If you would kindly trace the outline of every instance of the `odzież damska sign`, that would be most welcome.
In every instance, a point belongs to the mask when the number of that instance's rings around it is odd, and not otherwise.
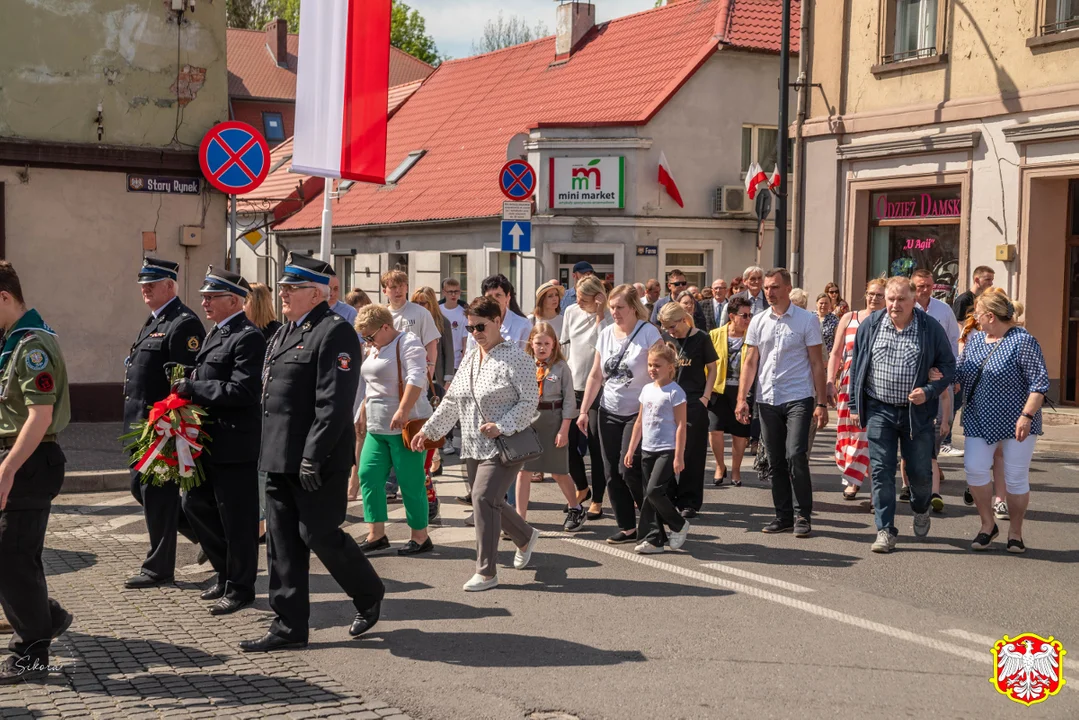
[[[161,176],[129,173],[127,177],[127,188],[129,192],[138,192],[187,195],[197,195],[201,193],[201,180],[196,178]]]
[[[901,193],[881,193],[876,196],[874,208],[876,219],[880,220],[903,219],[920,219],[957,218],[961,216],[961,200],[957,191],[954,195],[950,193],[943,197],[941,192]]]
[[[590,157],[550,158],[548,179],[549,193],[549,207],[554,208],[604,208],[619,209],[624,208],[625,158],[621,156],[608,157]]]

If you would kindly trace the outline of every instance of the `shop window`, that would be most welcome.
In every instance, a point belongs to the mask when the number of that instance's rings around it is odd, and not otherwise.
[[[755,160],[766,173],[771,173],[777,164],[778,131],[776,127],[753,125],[743,125],[742,130],[741,161],[741,173],[744,178],[751,163]],[[794,146],[794,139],[788,139],[788,172],[793,171]]]
[[[868,254],[868,277],[889,276],[909,276],[917,269],[928,269],[934,276],[934,297],[951,304],[960,281],[959,272],[960,231],[962,215],[961,189],[958,185],[871,193],[871,218]]]
[[[263,112],[262,115],[264,136],[270,145],[282,142],[286,140],[282,114],[275,112]]]
[[[881,14],[882,18],[880,60],[881,65],[943,57],[943,38],[945,14],[947,0],[881,0]]]
[[[700,288],[707,286],[706,253],[700,252],[673,250],[664,253],[664,285],[665,289],[670,272],[676,269],[682,271],[686,278],[687,286],[696,286]]]
[[[496,252],[491,254],[490,266],[492,275],[497,274],[501,274],[508,278],[511,284],[517,292],[519,304],[520,302],[520,294],[518,284],[518,276],[519,254],[510,252]]]

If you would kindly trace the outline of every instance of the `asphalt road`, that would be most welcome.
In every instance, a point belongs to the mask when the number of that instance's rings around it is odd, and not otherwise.
[[[352,606],[319,563],[313,561],[312,636],[309,649],[270,658],[244,656],[233,647],[240,638],[257,635],[268,621],[265,572],[260,572],[258,604],[237,617],[211,618],[194,595],[210,574],[194,563],[195,547],[180,542],[177,585],[137,592],[119,589],[146,546],[139,509],[126,492],[62,496],[54,512],[47,548],[52,591],[74,611],[75,670],[66,695],[0,693],[0,717],[20,704],[55,708],[106,705],[127,712],[158,707],[160,717],[177,716],[179,704],[205,700],[230,715],[242,704],[251,717],[374,716],[351,710],[359,700],[405,711],[413,720],[707,718],[1079,718],[1079,679],[1039,705],[1027,709],[998,694],[991,683],[991,645],[1005,634],[1032,632],[1064,642],[1066,677],[1073,677],[1072,657],[1079,657],[1079,531],[1079,457],[1038,453],[1032,473],[1033,498],[1025,532],[1027,555],[1008,555],[999,540],[991,552],[976,554],[967,549],[978,525],[974,509],[962,506],[962,459],[946,460],[945,513],[934,516],[929,539],[913,538],[909,509],[900,504],[898,549],[885,556],[870,553],[874,530],[866,499],[846,503],[828,451],[835,434],[827,430],[816,439],[814,534],[807,540],[759,533],[772,516],[770,492],[746,469],[743,488],[707,486],[706,505],[682,551],[644,557],[602,541],[616,529],[611,518],[591,523],[574,537],[561,534],[561,499],[553,482],[533,486],[529,519],[547,533],[526,571],[512,570],[512,543],[503,542],[499,588],[481,594],[460,589],[475,569],[474,531],[463,524],[467,509],[451,501],[464,490],[459,466],[448,467],[437,488],[444,501],[440,526],[433,528],[436,552],[410,559],[388,554],[372,558],[389,587],[380,624],[358,641],[347,638]],[[148,697],[139,682],[94,668],[95,657],[116,655],[116,642],[137,644],[149,638],[162,647],[153,678],[171,670],[173,647],[214,656],[191,695],[162,690]],[[218,685],[263,687],[272,673],[312,698],[288,697],[288,685],[263,701],[254,691],[239,699]],[[401,505],[392,506],[389,534],[396,548],[408,538]],[[92,567],[67,570],[62,560],[81,548],[93,559]],[[361,507],[354,503],[345,529],[358,538],[365,534]],[[112,697],[103,697],[92,679],[78,680],[92,668]]]
[[[759,533],[772,516],[770,492],[746,472],[743,487],[708,487],[705,508],[682,551],[650,556],[634,556],[631,546],[609,546],[601,541],[615,530],[612,519],[598,520],[573,537],[560,536],[561,498],[553,482],[534,486],[529,518],[553,536],[542,540],[529,569],[512,570],[512,543],[504,542],[499,588],[481,594],[464,593],[460,586],[474,572],[474,536],[463,525],[464,507],[444,504],[442,529],[435,530],[436,552],[415,559],[387,555],[373,560],[389,587],[382,624],[361,642],[341,641],[349,607],[327,576],[319,585],[311,661],[347,685],[358,686],[420,718],[518,718],[548,711],[587,719],[765,717],[773,718],[916,717],[1079,717],[1079,680],[1039,705],[1027,709],[998,694],[991,683],[991,644],[1007,633],[1036,632],[1079,649],[1079,610],[1078,457],[1039,455],[1032,472],[1033,499],[1025,530],[1027,555],[1008,555],[1000,543],[983,555],[967,549],[979,526],[974,509],[962,506],[962,459],[946,460],[945,513],[934,516],[930,537],[920,542],[913,537],[909,508],[899,510],[900,543],[892,555],[872,555],[873,523],[867,500],[844,502],[838,477],[827,453],[835,435],[829,431],[818,438],[813,465],[816,493],[813,537],[805,539]],[[438,491],[445,499],[464,491],[449,467]],[[407,539],[407,528],[399,523],[388,530],[396,545]]]

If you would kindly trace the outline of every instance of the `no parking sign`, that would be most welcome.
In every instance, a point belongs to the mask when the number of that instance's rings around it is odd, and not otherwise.
[[[217,125],[205,135],[200,145],[199,160],[204,175],[211,185],[225,194],[234,195],[244,194],[257,188],[267,177],[270,165],[270,152],[267,142],[255,128],[243,122],[229,121]]]

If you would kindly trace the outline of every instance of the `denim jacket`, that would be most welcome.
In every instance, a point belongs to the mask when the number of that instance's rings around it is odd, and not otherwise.
[[[939,323],[916,306],[915,312],[919,314],[918,344],[920,349],[916,377],[917,386],[924,390],[928,401],[920,405],[909,404],[909,416],[911,433],[931,426],[938,412],[939,397],[954,380],[956,362],[946,333]],[[856,332],[852,361],[850,407],[851,413],[858,413],[860,426],[865,429],[867,422],[865,410],[868,398],[866,386],[872,361],[872,348],[881,324],[887,312],[885,308],[875,312],[859,326]],[[928,371],[935,367],[944,375],[940,380],[929,382]]]

